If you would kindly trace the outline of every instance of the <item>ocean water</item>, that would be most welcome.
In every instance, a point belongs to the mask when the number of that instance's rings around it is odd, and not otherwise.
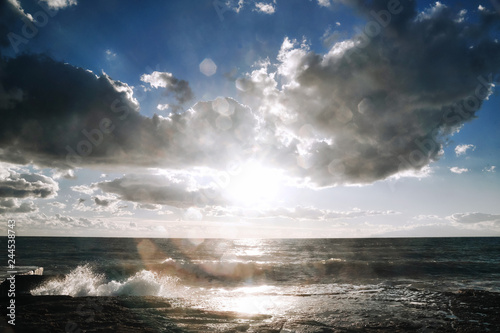
[[[56,278],[31,291],[31,295],[69,295],[74,297],[95,296],[103,297],[156,296],[168,299],[174,308],[258,315],[265,315],[261,319],[271,321],[330,323],[343,327],[375,320],[384,321],[396,319],[419,322],[426,319],[431,326],[457,318],[448,306],[450,301],[443,295],[465,289],[500,292],[500,238],[421,238],[399,239],[147,239],[17,237],[16,242],[16,265],[21,266],[44,266],[44,275],[56,275]],[[210,325],[195,329],[185,322],[185,328],[197,331],[211,331]],[[294,332],[293,327],[288,329],[285,324],[281,332]],[[7,245],[3,238],[0,246]],[[219,327],[213,331],[225,331]]]

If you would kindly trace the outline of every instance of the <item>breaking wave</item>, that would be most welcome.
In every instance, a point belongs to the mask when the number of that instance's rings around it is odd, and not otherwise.
[[[108,281],[103,274],[96,273],[89,264],[79,266],[66,275],[61,279],[51,280],[36,288],[30,291],[33,296],[46,295],[67,295],[75,297],[90,296],[155,296],[172,297],[177,295],[179,287],[178,278],[166,275],[162,275],[148,270],[142,270],[129,277],[119,281],[115,280]]]

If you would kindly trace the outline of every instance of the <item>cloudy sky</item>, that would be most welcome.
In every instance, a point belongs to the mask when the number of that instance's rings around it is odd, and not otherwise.
[[[340,237],[427,236],[500,236],[500,130],[499,97],[494,87],[500,80],[500,3],[496,0],[467,1],[329,0],[216,0],[143,2],[110,0],[91,3],[77,0],[0,0],[0,214],[3,220],[15,219],[18,235],[197,237]]]

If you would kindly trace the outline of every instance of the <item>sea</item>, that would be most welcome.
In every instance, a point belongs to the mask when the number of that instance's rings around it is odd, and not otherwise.
[[[376,331],[385,327],[401,331],[432,332],[459,327],[460,322],[471,320],[478,331],[497,331],[495,314],[478,315],[473,319],[458,313],[455,296],[470,289],[496,296],[500,289],[500,238],[404,238],[366,239],[178,239],[40,237],[16,237],[16,267],[44,267],[44,275],[53,277],[30,291],[33,296],[67,295],[84,300],[91,296],[105,299],[146,301],[154,299],[151,306],[129,307],[131,311],[140,312],[142,324],[157,332],[337,332]],[[5,280],[7,267],[2,267],[0,278]],[[0,247],[7,247],[7,239],[0,239]],[[155,306],[159,298],[168,303]],[[136,331],[141,332],[140,324]]]

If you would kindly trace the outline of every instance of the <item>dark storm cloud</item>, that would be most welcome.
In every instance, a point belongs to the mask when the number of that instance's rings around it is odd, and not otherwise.
[[[3,86],[3,91],[8,93],[15,92],[22,97],[3,104],[0,110],[3,120],[0,125],[0,158],[7,161],[26,164],[30,162],[44,166],[61,167],[67,166],[69,160],[79,162],[81,158],[66,159],[66,155],[81,152],[81,157],[93,156],[87,160],[89,164],[99,159],[111,159],[118,154],[126,154],[128,150],[138,148],[124,131],[116,131],[106,137],[106,145],[102,144],[104,132],[109,132],[113,125],[112,121],[117,122],[124,112],[112,112],[110,106],[114,102],[116,107],[128,107],[128,116],[133,120],[121,128],[137,129],[135,135],[143,135],[140,125],[147,127],[147,120],[141,118],[135,111],[138,107],[126,97],[127,90],[124,86],[114,82],[104,75],[97,77],[88,71],[55,61],[45,56],[24,55],[17,58],[1,61],[0,81]],[[90,144],[78,144],[84,141]]]
[[[349,183],[370,183],[407,170],[419,170],[440,157],[443,139],[474,117],[491,90],[493,78],[500,68],[500,45],[490,37],[498,25],[498,17],[487,11],[479,11],[477,22],[470,24],[457,12],[438,4],[419,13],[413,1],[378,1],[346,1],[366,16],[367,22],[356,37],[335,43],[325,56],[310,51],[306,43],[294,43],[286,39],[278,55],[277,71],[270,63],[235,82],[249,108],[227,97],[199,103],[182,113],[172,113],[167,117],[141,115],[131,87],[104,74],[97,76],[91,72],[38,55],[23,55],[13,59],[0,59],[0,160],[21,164],[32,164],[62,169],[81,166],[130,166],[181,169],[202,166],[225,169],[229,161],[246,159],[250,155],[287,170],[317,186],[330,186]],[[193,95],[188,83],[166,72],[154,72],[141,78],[155,87],[162,87],[181,104],[191,99]],[[158,199],[154,196],[144,202],[171,202],[170,195],[159,190]]]
[[[370,183],[407,170],[419,170],[440,157],[443,140],[473,118],[491,91],[493,80],[500,68],[500,44],[491,37],[491,33],[498,27],[499,17],[480,10],[478,23],[468,23],[461,14],[438,3],[418,14],[414,1],[345,1],[366,15],[367,22],[354,38],[336,43],[325,56],[310,51],[306,43],[295,42],[285,39],[278,57],[277,72],[267,63],[236,83],[246,101],[264,117],[277,138],[274,147],[276,156],[284,155],[278,163],[303,177],[311,177],[312,182],[322,187],[346,183]]]
[[[144,166],[165,165],[173,167],[182,167],[186,165],[217,165],[224,162],[228,156],[234,156],[244,151],[246,146],[251,145],[257,121],[251,110],[230,99],[222,99],[216,103],[200,102],[182,114],[173,114],[166,118],[155,115],[152,119],[138,114],[139,106],[132,96],[132,89],[124,83],[114,81],[104,74],[99,77],[89,71],[58,62],[44,56],[24,55],[13,59],[1,60],[0,87],[0,113],[3,120],[0,124],[0,160],[23,164],[33,163],[39,165],[64,169],[72,166],[107,165],[121,165]]]

